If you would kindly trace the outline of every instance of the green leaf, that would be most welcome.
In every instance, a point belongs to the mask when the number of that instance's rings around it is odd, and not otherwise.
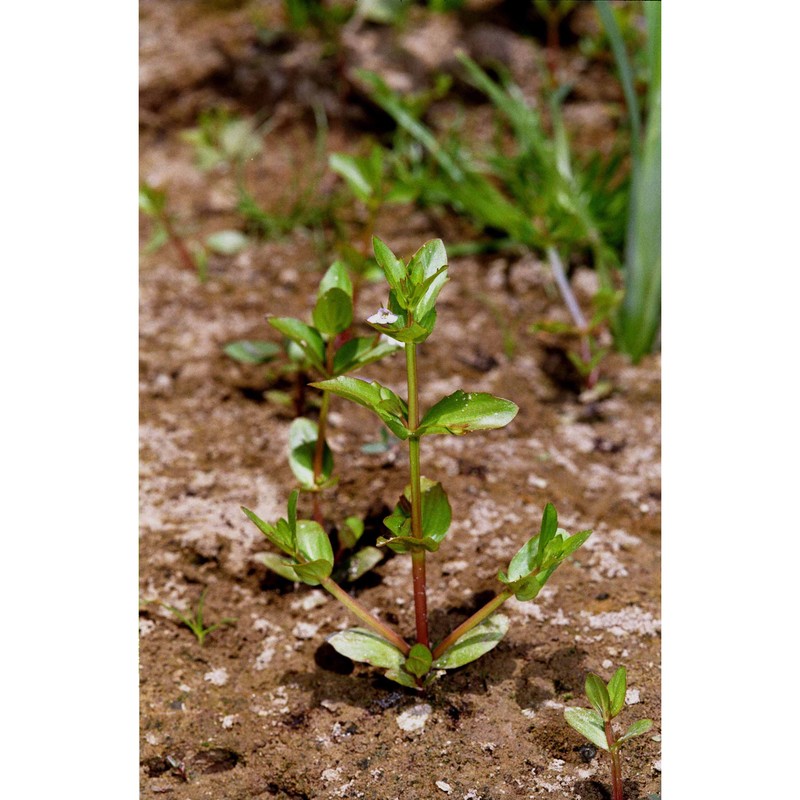
[[[375,381],[369,382],[359,379],[342,376],[333,379],[312,383],[311,386],[336,394],[359,404],[375,412],[396,436],[402,439],[407,439],[411,432],[406,428],[407,412],[407,405],[394,392]]]
[[[229,256],[237,254],[246,248],[249,243],[247,236],[241,232],[236,230],[223,230],[210,235],[205,240],[206,245],[211,251],[221,255]]]
[[[369,177],[365,172],[359,158],[340,153],[331,153],[328,162],[331,169],[344,178],[354,195],[363,202],[367,202],[372,195],[374,190]]]
[[[396,293],[398,300],[403,308],[408,307],[402,303],[406,298],[406,294],[404,284],[408,271],[404,263],[394,255],[388,246],[381,240],[377,237],[373,237],[373,250],[378,264],[384,272],[387,281],[392,290]]]
[[[421,677],[429,672],[432,664],[432,657],[430,649],[423,644],[417,643],[411,649],[405,664],[406,671],[417,677]]]
[[[337,260],[327,270],[321,281],[318,292],[318,298],[331,289],[336,288],[344,291],[352,300],[353,292],[353,286],[347,268],[343,262]]]
[[[325,345],[319,331],[294,318],[286,317],[269,317],[268,322],[286,337],[297,344],[314,367],[325,375]]]
[[[610,699],[610,714],[612,718],[616,717],[621,711],[625,704],[626,686],[626,671],[624,667],[620,667],[614,674],[608,683],[607,687]]]
[[[436,300],[443,287],[448,280],[447,268],[443,267],[441,271],[432,276],[424,282],[420,289],[424,289],[420,295],[419,300],[415,300],[414,309],[415,317],[424,320],[430,312],[434,310]]]
[[[475,430],[486,430],[504,427],[515,417],[519,409],[513,402],[485,393],[468,393],[458,390],[436,403],[424,416],[417,431],[419,435],[452,433],[459,436]]]
[[[270,361],[281,352],[281,347],[273,342],[257,340],[238,340],[226,344],[223,348],[224,353],[235,360],[243,363],[256,364],[262,364]]]
[[[593,673],[588,673],[585,683],[585,693],[591,704],[604,720],[610,719],[611,702],[606,685],[599,676]]]
[[[384,558],[384,553],[376,547],[369,546],[363,548],[350,556],[346,563],[346,570],[345,579],[350,582],[354,582],[375,567]]]
[[[591,742],[598,747],[607,751],[609,750],[605,733],[604,724],[602,719],[596,711],[590,709],[580,708],[567,708],[564,713],[565,719],[568,724]]]
[[[294,548],[293,548],[290,534],[286,531],[280,530],[275,526],[269,524],[262,520],[253,512],[247,508],[242,506],[241,509],[246,515],[258,528],[272,544],[290,555],[294,555]]]
[[[440,483],[421,476],[422,515],[421,515],[423,539],[418,544],[428,551],[436,551],[440,542],[444,539],[451,524],[452,512],[446,493]],[[409,483],[405,488],[403,496],[390,515],[384,519],[384,525],[398,537],[409,537],[411,533],[411,487]],[[396,552],[409,552],[411,548],[401,543],[392,544],[393,540],[382,539],[379,543],[386,544]]]
[[[316,422],[305,418],[296,418],[291,425],[289,432],[289,463],[293,473],[303,488],[307,490],[313,490],[330,480],[334,467],[333,453],[326,441],[323,445],[323,454],[321,471],[316,484],[314,478],[314,460],[318,435],[318,426]]]
[[[644,719],[633,723],[624,734],[617,739],[616,744],[618,746],[623,742],[635,737],[640,736],[647,732],[652,728],[653,724],[652,720],[648,719]]]
[[[269,569],[287,580],[294,582],[298,581],[298,576],[294,569],[293,565],[286,561],[285,557],[278,554],[269,552],[270,553],[262,553],[258,556],[262,562]]]
[[[434,239],[423,244],[410,260],[408,270],[414,284],[418,285],[424,280],[432,277],[448,264],[448,260],[444,245],[441,239]]]
[[[405,663],[405,657],[399,649],[373,631],[361,628],[354,628],[328,636],[327,640],[339,653],[355,661],[367,663],[377,667],[400,671]]]
[[[288,511],[287,516],[288,526],[292,534],[294,543],[296,548],[297,516],[297,505],[299,496],[299,492],[297,490],[293,490],[290,494],[288,501]]]
[[[341,545],[348,549],[352,549],[364,533],[364,522],[359,518],[354,516],[350,516],[345,519],[344,524],[340,529],[338,534]]]
[[[326,578],[330,573],[334,560],[332,548],[328,535],[317,522],[309,520],[298,520],[297,525],[297,550],[308,562],[321,561],[327,562],[329,566]]]
[[[537,559],[538,561],[537,566],[541,566],[541,560],[545,553],[547,546],[555,535],[558,529],[556,509],[552,503],[547,503],[543,513],[540,529]]]
[[[396,669],[391,669],[384,673],[385,677],[399,684],[410,688],[417,689],[418,687],[412,675],[404,671]]]
[[[388,341],[374,335],[367,337],[353,337],[346,342],[335,352],[333,374],[336,376],[357,370],[386,356],[394,353],[403,348],[402,343]]]
[[[353,317],[353,307],[351,297],[342,289],[335,287],[328,290],[318,298],[313,313],[313,320],[316,327],[321,333],[331,336],[344,332],[351,324]]]
[[[434,540],[430,537],[425,537],[418,539],[408,534],[404,534],[399,536],[387,539],[383,537],[378,537],[377,544],[380,546],[387,546],[397,554],[423,551],[432,552],[438,551],[440,543]]]
[[[326,560],[316,560],[308,562],[294,564],[292,567],[301,581],[309,585],[314,586],[319,585],[321,581],[330,576],[332,569],[332,563]]]
[[[507,632],[509,625],[509,618],[502,614],[496,613],[462,636],[441,656],[431,666],[436,669],[454,669],[475,660],[495,647]]]

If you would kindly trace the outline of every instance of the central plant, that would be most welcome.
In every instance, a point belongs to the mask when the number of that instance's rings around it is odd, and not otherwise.
[[[415,640],[410,644],[395,629],[362,606],[333,580],[334,553],[327,533],[317,521],[297,519],[297,492],[291,493],[287,517],[272,525],[261,520],[250,509],[243,509],[271,543],[288,556],[281,565],[303,583],[322,586],[348,608],[365,625],[331,635],[328,642],[344,656],[385,669],[387,678],[409,687],[422,689],[444,670],[456,668],[473,661],[496,646],[509,629],[509,619],[497,611],[511,596],[523,601],[534,599],[557,567],[586,541],[592,531],[584,531],[570,536],[558,526],[556,510],[550,502],[545,507],[539,532],[526,542],[497,578],[505,586],[495,597],[439,642],[432,643],[429,637],[426,576],[426,554],[438,550],[451,524],[451,506],[442,485],[421,475],[420,442],[423,436],[464,434],[503,427],[515,418],[519,408],[511,401],[485,393],[466,393],[459,390],[441,399],[422,414],[420,407],[416,348],[430,336],[436,324],[436,300],[448,278],[447,256],[441,239],[426,242],[407,263],[395,256],[384,241],[373,239],[374,254],[390,287],[387,304],[366,320],[377,331],[403,344],[406,358],[407,401],[379,382],[341,376],[310,384],[324,391],[341,396],[373,411],[397,438],[408,442],[410,481],[393,512],[383,521],[391,536],[378,538],[378,544],[411,557],[416,628]]]

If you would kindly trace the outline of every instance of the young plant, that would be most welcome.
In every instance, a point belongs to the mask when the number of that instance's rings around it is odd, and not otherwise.
[[[346,375],[399,350],[402,344],[378,333],[364,337],[349,335],[353,317],[353,286],[344,263],[337,261],[327,270],[320,284],[310,325],[292,317],[269,317],[267,321],[289,341],[287,350],[296,354],[312,372],[325,381]],[[294,420],[289,431],[289,464],[301,490],[313,496],[313,518],[321,528],[325,523],[320,500],[321,491],[336,484],[333,453],[326,440],[331,397],[329,392],[323,389],[318,422],[301,416]],[[372,546],[354,550],[364,532],[364,522],[351,515],[338,528],[338,547],[334,560],[339,566],[336,576],[346,581],[355,581],[382,560],[383,552]],[[264,553],[261,558],[267,567],[281,576],[297,581],[294,572],[287,573],[280,556],[274,553]],[[264,352],[270,357],[270,351],[260,346],[238,342],[234,358],[254,352],[255,357]],[[348,557],[344,559],[345,551],[351,551]]]
[[[208,634],[224,625],[234,624],[236,620],[233,618],[225,618],[218,622],[206,627],[204,623],[203,614],[204,602],[207,591],[207,587],[201,594],[194,613],[194,617],[187,616],[179,609],[173,606],[161,603],[163,606],[179,619],[182,624],[189,628],[196,637],[200,645],[203,646],[205,638]]]
[[[612,782],[613,800],[623,800],[623,787],[619,749],[624,742],[648,732],[653,724],[651,719],[643,719],[630,725],[627,731],[617,738],[612,727],[612,720],[618,716],[625,705],[626,691],[626,669],[620,666],[607,684],[597,674],[589,673],[585,683],[585,693],[594,709],[576,708],[567,708],[564,713],[567,723],[596,746],[610,753],[612,764]]]
[[[242,509],[267,538],[287,556],[279,566],[295,579],[327,589],[367,626],[336,633],[328,639],[336,650],[349,658],[386,669],[386,677],[408,687],[423,688],[444,671],[469,663],[495,647],[509,629],[509,619],[496,611],[512,596],[522,601],[534,599],[557,567],[584,543],[592,531],[583,531],[571,536],[558,527],[556,511],[551,503],[546,506],[539,531],[519,551],[497,578],[505,586],[495,597],[439,642],[431,641],[428,625],[426,553],[438,551],[449,529],[453,512],[442,484],[422,476],[420,442],[425,435],[459,435],[504,427],[517,415],[518,407],[511,401],[485,393],[468,393],[458,390],[424,410],[420,407],[417,349],[433,332],[437,318],[436,301],[448,278],[447,257],[442,240],[427,241],[407,263],[397,257],[385,243],[375,237],[373,244],[376,260],[384,272],[390,289],[387,304],[366,320],[374,329],[405,345],[407,400],[376,381],[369,382],[340,374],[311,385],[346,398],[374,412],[397,439],[408,443],[410,481],[392,514],[384,521],[390,536],[381,538],[378,543],[411,558],[416,634],[410,645],[397,631],[364,608],[332,579],[333,551],[327,536],[318,522],[297,519],[297,493],[291,494],[288,517],[274,525],[261,521],[250,509]],[[294,335],[309,348],[314,337],[297,329]]]

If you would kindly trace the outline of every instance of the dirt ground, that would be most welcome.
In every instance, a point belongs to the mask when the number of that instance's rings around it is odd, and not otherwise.
[[[531,322],[563,314],[547,267],[530,254],[450,258],[450,281],[440,297],[438,326],[418,355],[423,407],[456,389],[491,392],[517,402],[521,412],[506,429],[461,437],[430,437],[422,443],[423,474],[443,482],[453,508],[453,526],[440,551],[427,557],[432,638],[441,638],[501,588],[495,574],[537,529],[544,504],[553,502],[567,531],[595,530],[587,544],[559,569],[535,603],[506,603],[512,625],[505,639],[485,657],[445,676],[423,695],[401,687],[335,653],[324,638],[356,622],[326,593],[275,577],[257,559],[265,540],[239,510],[244,504],[268,521],[283,515],[294,481],[285,456],[293,410],[270,400],[267,368],[237,364],[222,354],[222,344],[240,338],[279,339],[263,318],[269,312],[309,319],[321,271],[334,259],[310,232],[297,231],[280,240],[256,242],[235,257],[212,257],[206,283],[184,268],[170,246],[141,257],[140,329],[141,539],[140,555],[141,795],[191,799],[330,798],[492,800],[549,796],[593,800],[610,797],[610,762],[565,724],[563,709],[586,704],[582,682],[590,669],[608,678],[620,664],[628,667],[629,703],[621,724],[649,716],[655,728],[622,751],[628,799],[660,793],[660,358],[653,355],[634,368],[616,355],[602,365],[615,390],[603,400],[582,403],[554,359],[528,330]],[[267,24],[281,4],[165,4],[141,0],[141,176],[168,189],[172,207],[199,235],[237,224],[229,177],[203,175],[193,164],[191,148],[178,136],[204,107],[225,104],[247,114],[266,107],[282,118],[262,161],[251,166],[265,203],[313,153],[313,128],[301,106],[315,92],[329,107],[329,150],[357,150],[368,110],[337,90],[312,57],[313,41],[273,47],[257,42],[251,16],[256,5]],[[404,448],[368,455],[361,446],[380,438],[380,422],[366,411],[334,398],[330,438],[341,483],[323,496],[327,519],[363,516],[373,540],[409,477]],[[409,635],[414,629],[409,558],[388,554],[377,568],[350,588],[362,603]],[[560,66],[585,88],[569,111],[573,120],[586,120],[587,137],[602,137],[612,115],[603,111],[619,90],[565,47]],[[404,208],[382,212],[375,232],[406,257],[429,238],[463,235],[463,224]],[[236,618],[209,635],[203,647],[160,603],[191,609],[207,586],[206,621]],[[404,364],[390,359],[362,372],[403,393]],[[382,286],[368,283],[360,292],[355,317],[364,319],[386,300]],[[439,21],[443,36],[474,41],[481,18],[475,23]],[[505,34],[510,64],[524,75],[527,38]],[[586,270],[574,278],[580,297],[587,298],[594,276]],[[517,344],[509,358],[498,316]],[[362,30],[364,40],[387,35],[388,28]],[[353,48],[354,61],[374,50]]]

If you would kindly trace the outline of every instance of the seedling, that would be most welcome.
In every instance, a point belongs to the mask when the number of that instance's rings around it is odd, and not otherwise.
[[[360,369],[401,349],[401,343],[379,333],[364,337],[352,336],[350,330],[353,318],[353,285],[344,263],[337,261],[327,270],[320,284],[312,317],[313,325],[291,317],[268,317],[269,324],[282,334],[287,342],[286,349],[293,361],[323,380],[333,379]],[[289,430],[289,464],[301,491],[313,495],[313,519],[324,529],[325,523],[320,497],[322,492],[336,484],[333,454],[326,440],[331,397],[323,387],[318,422],[301,416],[295,419]],[[344,581],[355,581],[382,560],[383,552],[374,547],[355,548],[364,532],[364,524],[359,518],[351,516],[338,526],[337,575]],[[229,344],[225,351],[237,360],[263,363],[273,357],[275,351],[265,342],[243,340]],[[297,580],[295,573],[285,567],[280,556],[274,553],[264,553],[260,558],[269,569],[290,580]]]
[[[485,393],[466,393],[459,389],[424,411],[420,406],[417,349],[433,332],[437,319],[436,301],[449,276],[447,257],[442,240],[427,241],[407,263],[396,256],[383,241],[375,237],[372,249],[390,287],[387,304],[366,319],[378,331],[405,345],[407,400],[382,384],[341,375],[311,384],[329,393],[339,395],[373,411],[397,439],[408,443],[410,481],[393,512],[384,521],[388,534],[377,543],[411,559],[416,632],[411,644],[389,625],[348,595],[332,577],[335,556],[329,539],[319,522],[297,518],[297,491],[290,495],[287,518],[270,525],[246,508],[242,509],[273,545],[285,554],[278,564],[293,579],[324,588],[345,605],[365,626],[336,633],[327,640],[344,656],[384,669],[387,677],[401,685],[422,689],[445,671],[469,663],[495,647],[509,629],[509,619],[497,611],[511,596],[523,601],[534,599],[557,567],[584,543],[592,531],[583,531],[571,536],[558,527],[556,510],[550,502],[545,507],[539,532],[525,543],[498,578],[504,587],[495,597],[436,644],[431,640],[428,628],[426,553],[438,551],[450,527],[452,511],[442,483],[422,477],[419,443],[424,435],[460,435],[503,427],[515,418],[519,408],[511,401]],[[322,364],[335,363],[323,342],[294,320],[292,325],[280,324]]]
[[[620,666],[607,684],[597,674],[589,673],[585,683],[585,693],[594,709],[576,708],[567,708],[564,713],[567,723],[596,746],[610,753],[612,764],[612,782],[613,800],[624,800],[621,769],[620,748],[623,743],[650,730],[653,724],[651,719],[643,719],[633,723],[623,735],[617,738],[612,727],[612,720],[618,716],[625,705],[626,691],[626,669]]]
[[[203,612],[204,604],[207,588],[202,592],[194,613],[194,617],[188,617],[179,609],[173,606],[162,603],[163,606],[179,619],[182,624],[189,628],[196,637],[202,647],[205,639],[208,634],[224,625],[235,624],[235,618],[226,618],[207,627],[204,625]]]

